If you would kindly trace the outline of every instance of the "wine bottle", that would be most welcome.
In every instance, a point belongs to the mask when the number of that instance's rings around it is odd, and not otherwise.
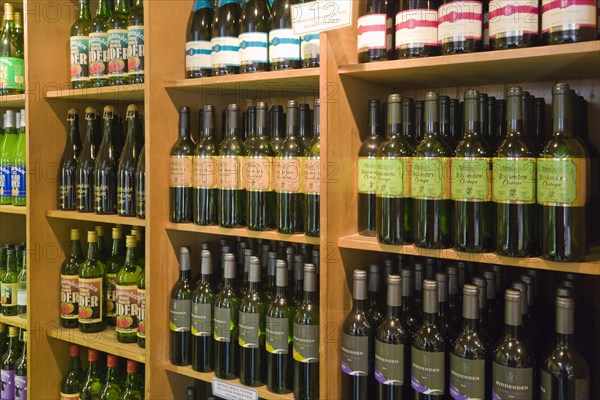
[[[382,142],[382,131],[380,121],[380,100],[373,99],[368,101],[368,116],[369,120],[368,125],[368,135],[361,145],[358,155],[357,172],[358,192],[357,201],[358,223],[358,234],[365,236],[375,236],[376,232],[376,197],[377,175],[377,150]],[[359,19],[359,29],[361,23]]]
[[[128,45],[127,50],[128,78],[130,84],[144,84],[145,55],[144,46],[144,0],[135,0],[135,3],[132,7],[127,19],[127,31]]]
[[[145,219],[146,214],[145,199],[145,182],[146,178],[145,165],[145,145],[140,152],[136,168],[135,177],[135,182],[136,216],[141,219]]]
[[[411,175],[413,149],[406,137],[401,134],[401,100],[398,94],[388,95],[387,129],[388,141],[381,144],[377,150],[376,209],[376,224],[378,241],[385,244],[392,244],[396,245],[409,243],[413,242],[412,223],[412,212],[413,202],[411,198],[411,188],[409,180]]]
[[[139,364],[135,361],[131,360],[127,360],[126,369],[127,374],[125,380],[124,388],[120,398],[122,400],[140,400],[144,398],[144,384],[142,378],[138,372]]]
[[[77,229],[71,229],[70,234],[71,243],[69,256],[66,258],[61,267],[61,272],[60,283],[61,289],[60,312],[60,321],[63,328],[78,328],[78,313],[79,291],[78,281],[80,264],[84,261],[80,240],[80,231]]]
[[[111,106],[105,106],[103,118],[104,122],[102,141],[99,148],[96,162],[94,168],[94,209],[97,214],[115,214],[117,211],[117,168],[116,149],[113,137],[113,131],[116,117],[114,108]]]
[[[281,233],[291,234],[304,232],[304,220],[305,196],[302,186],[302,159],[306,153],[304,145],[298,134],[298,103],[291,99],[287,105],[287,123],[285,140],[280,144],[274,164],[274,184],[277,201],[277,230]]]
[[[451,100],[449,96],[439,96],[439,133],[442,139],[446,141],[447,146],[452,149],[454,149],[456,145],[453,137],[451,133],[450,110],[450,102]]]
[[[402,290],[401,317],[408,337],[411,338],[419,327],[421,322],[418,314],[415,309],[414,294],[414,284],[412,270],[404,268],[400,270],[401,276]]]
[[[106,304],[106,309],[105,313],[108,326],[115,326],[116,324],[117,309],[116,305],[117,301],[116,284],[116,279],[119,269],[123,266],[125,259],[125,242],[122,236],[122,228],[118,227],[112,227],[112,246],[111,255],[106,262],[105,279],[106,284],[104,290],[104,297]]]
[[[358,62],[363,63],[377,61],[384,61],[388,59],[387,40],[387,18],[389,2],[385,0],[368,0],[365,12],[358,18],[357,25],[357,40]]]
[[[27,250],[18,250],[22,252],[21,262],[22,262],[19,272],[17,280],[17,288],[16,292],[17,300],[17,308],[19,317],[24,319],[27,318]]]
[[[112,354],[107,354],[107,367],[106,378],[104,384],[101,389],[99,400],[106,400],[119,398],[123,390],[122,383],[120,378],[119,369],[119,364],[117,356]]]
[[[288,292],[288,271],[286,263],[282,260],[277,260],[276,269],[276,290],[275,297],[268,306],[266,313],[266,328],[265,347],[267,354],[267,377],[266,381],[267,387],[271,392],[278,393],[290,393],[293,389],[293,367],[292,363],[293,357],[292,341],[293,329],[293,320],[296,310],[294,303],[291,299]]]
[[[98,127],[96,110],[90,107],[85,109],[86,129],[86,133],[83,145],[77,163],[75,180],[76,190],[76,209],[80,212],[94,212],[94,173],[98,151]]]
[[[191,222],[193,218],[192,197],[192,188],[193,168],[192,157],[194,145],[190,137],[190,108],[185,106],[180,108],[179,121],[179,137],[171,149],[170,156],[170,221],[180,223]]]
[[[473,1],[465,2],[453,0],[443,0],[438,10],[438,43],[441,48],[441,54],[450,54],[469,53],[481,51],[483,46],[482,23],[483,6],[481,1]]]
[[[80,266],[78,284],[79,291],[78,302],[78,319],[80,331],[86,333],[93,333],[103,331],[106,327],[106,306],[104,293],[103,289],[106,284],[104,276],[106,268],[104,262],[100,260],[99,256],[98,241],[98,233],[95,231],[87,231],[88,251],[87,257]]]
[[[302,65],[303,68],[314,68],[319,67],[320,63],[320,33],[313,33],[309,34],[305,34],[301,36],[300,53]]]
[[[2,398],[9,399],[14,399],[15,385],[15,367],[21,353],[18,337],[19,328],[10,326],[8,335],[9,339],[8,350],[3,355],[0,361],[0,373],[1,389],[0,394]]]
[[[303,181],[302,185],[303,189],[306,194],[305,217],[305,235],[313,237],[320,237],[320,183],[321,179],[320,148],[320,99],[316,99],[314,103],[314,120],[313,137],[306,149],[306,157],[303,164],[302,171]]]
[[[130,12],[130,4],[129,0],[116,0],[115,7],[107,23],[108,53],[108,82],[110,86],[119,85],[124,85],[129,83],[128,70],[128,19]]]
[[[430,56],[438,55],[440,51],[438,43],[438,3],[434,0],[419,0],[415,1],[401,1],[399,11],[396,15],[395,22],[396,31],[395,42],[396,49],[400,58],[406,58]]]
[[[272,105],[270,112],[270,123],[269,127],[270,139],[274,146],[276,153],[279,149],[279,147],[285,138],[285,130],[284,113],[282,105]]]
[[[458,330],[457,330],[449,310],[449,275],[443,272],[438,272],[433,276],[438,284],[438,325],[442,333],[446,338],[449,344],[458,334]]]
[[[77,162],[81,149],[81,144],[79,132],[79,117],[78,110],[73,108],[69,110],[67,118],[68,124],[68,132],[67,141],[60,162],[58,180],[58,208],[61,210],[76,210],[76,187],[75,182]]]
[[[81,365],[80,354],[80,346],[75,344],[69,344],[69,354],[70,356],[68,369],[61,381],[60,390],[60,400],[67,399],[79,398],[80,393],[85,375],[84,371]],[[14,329],[14,337],[12,338],[16,343],[17,327],[9,327],[9,335],[10,333],[10,329]],[[2,362],[3,366],[4,362]]]
[[[98,362],[99,355],[97,350],[89,348],[88,351],[88,365],[85,379],[82,384],[79,396],[80,400],[90,400],[99,398],[101,388],[104,377],[99,369]]]
[[[137,297],[137,318],[138,322],[137,337],[137,343],[140,348],[145,348],[146,328],[145,329],[146,321],[146,306],[145,283],[145,273],[143,270],[139,275],[137,283],[137,289],[136,293]]]
[[[276,269],[277,253],[271,251],[268,253],[267,276],[265,284],[265,298],[268,304],[273,300],[275,296],[276,286]]]
[[[211,41],[212,35],[212,25],[214,14],[213,2],[208,0],[195,0],[190,17],[190,29],[187,35],[185,59],[186,78],[199,78],[213,75],[212,74],[211,53],[212,49]]]
[[[213,273],[212,257],[210,251],[206,250],[202,250],[201,255],[201,276],[192,295],[191,328],[192,338],[192,366],[194,370],[202,372],[209,372],[213,370],[214,361],[213,324],[213,311],[215,296],[211,282]]]
[[[477,90],[468,90],[465,94],[465,111],[463,140],[456,147],[455,155],[451,162],[451,190],[456,222],[454,247],[461,252],[490,252],[494,247],[494,205],[492,201],[492,182],[491,159],[492,154],[487,138],[480,131],[478,94]]]
[[[450,383],[449,390],[452,398],[478,398],[482,399],[491,397],[491,357],[489,344],[479,330],[478,322],[479,318],[479,309],[478,305],[479,287],[467,283],[463,288],[463,328],[451,345],[450,362]]]
[[[137,283],[139,276],[144,270],[138,265],[135,252],[137,241],[136,237],[129,234],[126,238],[127,253],[126,251],[125,262],[118,272],[116,278],[116,338],[118,342],[125,343],[137,343],[137,327],[138,323],[137,316]]]
[[[136,141],[140,125],[138,121],[139,117],[138,111],[136,105],[129,105],[127,108],[127,136],[118,165],[117,176],[117,211],[119,216],[136,216],[136,170],[141,144]]]
[[[342,326],[341,341],[342,397],[344,399],[365,400],[375,398],[375,384],[373,366],[374,342],[374,324],[367,311],[367,272],[359,269],[353,271],[353,308],[346,317]]]
[[[89,35],[89,64],[90,86],[95,87],[99,87],[106,86],[108,82],[108,65],[109,61],[108,50],[108,21],[112,11],[109,7],[108,0],[99,0],[96,14],[91,23]]]
[[[524,5],[518,1],[511,0],[502,2],[492,1],[489,2],[489,40],[491,49],[496,50],[512,48],[529,47],[537,44],[539,31],[539,7],[537,2],[529,3]]]
[[[513,257],[525,257],[535,255],[536,251],[534,232],[536,199],[536,162],[533,151],[524,137],[521,101],[522,91],[520,87],[509,87],[507,95],[507,132],[506,137],[500,144],[492,161],[493,167],[493,197],[497,207],[496,240],[496,252],[501,255]]]
[[[91,28],[91,15],[89,5],[89,0],[79,0],[79,15],[71,27],[70,32],[70,76],[72,89],[79,89],[87,87],[90,79],[89,74],[89,61],[88,57],[89,45],[89,35]]]
[[[426,125],[425,137],[417,147],[414,154],[412,169],[412,193],[414,200],[415,243],[418,247],[439,249],[451,246],[452,242],[453,211],[450,186],[450,158],[453,152],[439,133],[439,114],[438,95],[434,92],[428,92],[426,99],[424,109]]]
[[[247,0],[243,6],[241,14],[239,40],[240,44],[239,56],[240,60],[240,72],[243,73],[266,71],[269,69],[268,47],[268,34],[270,30],[271,20],[271,10],[268,0]]]
[[[19,37],[16,33],[14,8],[12,3],[4,3],[4,26],[0,35],[0,62],[5,66],[5,73],[0,78],[0,95],[8,95],[24,93],[25,88],[24,43],[19,41]]]
[[[238,337],[239,335],[239,315],[240,299],[239,294],[235,287],[236,272],[235,257],[232,253],[225,253],[223,261],[224,274],[223,277],[223,287],[217,295],[214,306],[214,348],[215,355],[214,366],[215,374],[218,378],[225,379],[233,379],[239,375],[240,366]]]
[[[479,275],[472,278],[473,285],[477,286],[479,290],[478,294],[479,306],[479,319],[478,326],[483,340],[490,344],[495,344],[501,338],[501,330],[493,327],[492,323],[489,319],[487,296],[487,280],[482,276]]]
[[[179,278],[171,290],[170,303],[171,356],[171,363],[175,365],[190,365],[192,357],[191,338],[191,300],[194,287],[190,266],[190,250],[186,247],[180,247],[180,255]]]
[[[275,208],[276,202],[272,179],[273,161],[275,154],[275,149],[268,136],[267,128],[268,106],[263,101],[256,104],[256,136],[251,142],[247,148],[247,155],[244,159],[243,170],[243,174],[247,195],[246,206],[247,204],[247,212],[248,229],[258,231],[263,231],[275,228]]]
[[[104,263],[105,265],[108,260],[109,256],[109,253],[105,244],[104,237],[104,226],[102,225],[97,225],[94,227],[97,234],[97,249],[98,259]]]
[[[541,30],[542,40],[544,44],[560,44],[593,40],[597,38],[597,18],[593,1],[581,3],[577,2],[562,4],[555,3],[549,0],[543,0],[541,3]]]
[[[14,110],[8,110],[5,112],[4,123],[4,136],[2,142],[0,142],[0,204],[4,205],[8,205],[12,204],[12,169],[14,162],[14,151],[17,138],[17,131],[15,125],[15,114]]]
[[[22,330],[23,343],[20,357],[16,361],[14,369],[14,400],[25,400],[28,398],[27,395],[27,347],[28,335],[26,331]]]
[[[240,73],[240,59],[239,55],[240,45],[240,41],[239,37],[240,31],[240,22],[241,8],[239,0],[218,0],[218,7],[215,12],[212,23],[211,54],[212,74],[216,76],[234,74]]]
[[[239,119],[239,108],[237,104],[230,104],[227,109],[227,114],[225,130],[226,136],[220,145],[219,152],[219,179],[218,183],[219,193],[219,226],[229,228],[241,227],[246,225],[246,194],[242,172],[243,158],[247,153],[242,140],[240,140]]]
[[[9,316],[15,316],[18,314],[17,295],[17,281],[18,277],[16,256],[14,247],[7,250],[6,265],[6,273],[1,278],[1,307],[2,315]]]
[[[18,127],[17,139],[14,146],[13,163],[11,170],[12,200],[12,206],[24,206],[27,204],[26,191],[26,173],[27,169],[26,164],[27,159],[26,150],[26,125],[25,110],[21,109],[18,113],[20,116]]]
[[[269,58],[271,69],[275,70],[301,68],[302,67],[300,46],[301,42],[300,36],[294,34],[292,27],[292,5],[300,2],[297,0],[275,0],[271,8],[271,29],[269,32]]]
[[[195,148],[193,158],[193,180],[194,184],[193,195],[193,200],[194,222],[199,225],[216,225],[218,222],[218,191],[217,187],[218,177],[218,163],[217,159],[218,151],[218,147],[214,135],[215,131],[214,108],[212,105],[205,105],[203,109],[200,113],[202,124],[202,135]]]
[[[508,289],[505,293],[505,331],[502,339],[495,348],[492,358],[492,397],[503,399],[513,398],[534,399],[537,391],[534,387],[534,377],[535,359],[522,332],[522,316],[521,307],[522,295],[519,291]]]

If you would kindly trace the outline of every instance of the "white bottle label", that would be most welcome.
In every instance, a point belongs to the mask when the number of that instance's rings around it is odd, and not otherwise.
[[[546,33],[555,31],[574,30],[584,27],[596,28],[596,6],[594,0],[542,0],[542,32]]]
[[[357,35],[357,48],[359,52],[363,52],[369,49],[386,49],[386,14],[371,14],[363,16],[358,19]]]
[[[239,35],[240,45],[239,58],[240,56],[240,64],[244,65],[252,63],[268,63],[268,33],[253,32],[255,33],[243,33]]]
[[[494,39],[506,37],[517,37],[526,34],[538,34],[538,14],[539,8],[536,0],[495,0],[490,2],[489,7],[489,35],[490,39]]]
[[[17,304],[20,306],[27,306],[27,293],[26,289],[18,289],[17,292]]]
[[[456,2],[446,3],[439,8],[438,13],[438,40],[439,44],[456,41],[463,41],[467,39],[482,40],[482,17],[483,9],[481,1],[454,1]]]
[[[223,66],[231,66],[235,67],[240,65],[239,52],[239,37],[217,37],[211,39],[212,50],[211,53],[211,63],[214,69]]]
[[[437,30],[438,23],[437,10],[429,9],[412,9],[414,10],[403,11],[396,14],[396,49],[426,46],[438,46],[437,35]]]
[[[318,58],[320,55],[320,33],[314,34],[309,34],[301,36],[301,56],[302,60]]]
[[[269,58],[271,63],[291,60],[300,61],[300,36],[294,34],[292,29],[277,29],[269,32]]]
[[[200,69],[211,69],[211,56],[212,46],[210,41],[192,41],[186,43],[186,55],[185,59],[186,63],[186,71],[194,71]]]

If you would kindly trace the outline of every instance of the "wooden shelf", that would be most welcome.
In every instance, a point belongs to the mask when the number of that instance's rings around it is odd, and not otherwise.
[[[600,78],[600,40],[580,43],[526,48],[432,57],[387,61],[341,66],[338,73],[343,77],[348,76],[396,88],[406,87],[407,84],[419,84],[425,87],[447,87],[465,85],[523,82],[552,82],[562,79]]]
[[[565,263],[549,261],[539,258],[516,258],[501,256],[494,253],[466,253],[457,251],[453,249],[443,249],[439,250],[425,249],[412,245],[399,245],[399,246],[380,244],[375,237],[368,237],[355,234],[349,236],[343,237],[338,240],[338,246],[341,248],[373,251],[439,258],[469,262],[491,264],[554,271],[558,271],[594,275],[600,275],[600,253],[596,252],[589,256],[584,262],[576,263]]]
[[[165,226],[167,230],[199,233],[206,234],[229,236],[235,236],[251,238],[258,238],[268,240],[310,244],[319,245],[320,241],[319,238],[307,236],[303,234],[283,234],[276,231],[254,231],[243,228],[236,228],[230,229],[217,226],[201,226],[189,223],[185,224],[169,223]]]
[[[200,372],[193,370],[191,366],[176,366],[170,363],[165,363],[164,369],[172,372],[210,383],[215,376],[214,372],[208,373]],[[262,399],[273,400],[293,400],[294,398],[293,394],[279,394],[270,392],[266,386],[254,387],[249,387],[242,384],[238,379],[233,380],[221,380],[227,383],[258,391],[258,397]]]
[[[135,343],[121,343],[116,340],[114,328],[109,328],[101,332],[95,333],[83,333],[77,329],[68,329],[57,327],[45,329],[45,333],[49,337],[91,348],[104,352],[112,354],[128,359],[144,363],[146,362],[145,349],[141,348]]]
[[[27,329],[27,318],[22,318],[17,315],[18,316],[10,316],[0,315],[0,323],[18,327],[18,328]]]
[[[27,207],[25,206],[20,206],[4,205],[0,205],[0,213],[26,215],[27,211]]]
[[[51,90],[46,92],[44,97],[48,99],[79,100],[96,101],[109,101],[132,102],[144,102],[144,84],[130,84],[132,85],[112,86],[98,88],[76,89]]]
[[[82,213],[74,211],[67,211],[54,210],[46,212],[46,216],[49,218],[68,219],[78,221],[83,221],[104,223],[111,224],[118,224],[136,226],[146,226],[146,220],[133,217],[124,217],[116,215],[100,215],[93,213]]]
[[[24,94],[19,94],[15,95],[4,95],[0,96],[0,107],[7,108],[21,108],[25,107],[25,101],[26,95]]]

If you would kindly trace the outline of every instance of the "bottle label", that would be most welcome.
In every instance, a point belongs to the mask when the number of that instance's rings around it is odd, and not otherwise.
[[[89,68],[90,80],[105,78],[108,72],[108,34],[105,32],[98,32],[89,34]]]
[[[377,159],[374,157],[358,157],[357,179],[358,183],[358,194],[374,194],[376,193],[378,178],[378,173],[377,169],[378,163]]]
[[[1,283],[0,289],[1,297],[1,302],[2,306],[17,306],[17,283]]]
[[[11,179],[12,193],[12,197],[16,199],[26,199],[26,166],[13,166],[11,169],[12,174]]]
[[[376,339],[375,344],[375,352],[374,369],[375,379],[379,382],[385,385],[400,386],[404,385],[404,344],[394,344],[384,343]]]
[[[198,303],[192,302],[191,325],[191,331],[194,336],[206,336],[204,337],[212,336],[213,332],[212,321],[212,304],[208,303]]]
[[[214,307],[214,340],[222,342],[231,342],[231,333],[234,328],[234,323],[231,318],[231,308]]]
[[[116,211],[116,200],[115,185],[116,176],[107,171],[99,170],[97,173],[94,186],[94,206],[97,212],[101,213],[104,207]]]
[[[289,354],[289,349],[290,336],[289,334],[290,327],[288,318],[274,318],[266,315],[266,343],[265,347],[267,352],[274,354]]]
[[[61,313],[60,317],[64,319],[78,319],[78,314],[79,291],[78,286],[78,275],[61,275]]]
[[[459,357],[451,353],[450,358],[450,384],[449,388],[451,397],[457,400],[480,399],[485,399],[485,360],[470,360]]]
[[[320,194],[320,158],[305,158],[303,163],[302,172],[303,181],[302,185],[304,193],[309,194]]]
[[[514,0],[506,1],[494,0],[489,3],[489,35],[491,39],[497,39],[507,37],[517,37],[526,34],[538,34],[538,17],[539,11],[538,2],[534,0]]]
[[[469,39],[478,40],[482,40],[482,19],[483,9],[481,1],[454,1],[452,2],[443,4],[438,11],[438,42],[440,45],[448,42],[463,41]]]
[[[1,386],[0,397],[3,400],[13,400],[14,398],[15,383],[14,380],[14,370],[10,370],[0,369],[1,382]]]
[[[539,158],[537,161],[537,200],[538,204],[546,206],[573,207],[584,207],[588,199],[587,181],[589,174],[589,159],[585,158]]]
[[[170,187],[191,187],[193,178],[193,164],[192,157],[188,156],[170,156]]]
[[[139,289],[138,287],[137,292],[137,321],[138,319],[137,336],[139,338],[145,338],[145,322],[146,306],[146,302],[145,289]]]
[[[552,378],[550,373],[541,368],[540,375],[540,400],[552,400],[553,396],[552,385]],[[577,399],[577,397],[574,398]]]
[[[302,157],[282,158],[278,157],[274,159],[274,188],[276,192],[283,193],[302,193]]]
[[[290,61],[300,61],[300,44],[301,40],[299,35],[294,35],[293,30],[291,29],[277,29],[269,31],[269,59],[271,63]]]
[[[218,68],[222,66],[240,67],[240,60],[239,56],[240,44],[238,37],[213,37],[211,40],[211,63],[213,68]]]
[[[116,332],[119,333],[129,334],[137,332],[138,319],[137,304],[138,303],[137,296],[137,289],[135,285],[116,285],[116,303],[117,307],[116,311]]]
[[[17,302],[18,306],[27,306],[27,292],[26,287],[21,287],[21,285],[19,285],[17,292]]]
[[[27,400],[27,377],[25,376],[15,375],[14,381],[15,389],[15,400]]]
[[[358,18],[357,27],[357,49],[359,53],[365,52],[370,49],[386,49],[386,28],[387,18],[386,14],[368,14],[370,15],[365,15]]]
[[[78,400],[80,399],[80,395],[79,393],[71,394],[67,394],[60,392],[60,400]]]
[[[253,32],[251,33],[241,33],[239,36],[240,45],[239,56],[241,65],[246,65],[254,63],[268,63],[268,34],[261,32]]]
[[[136,215],[142,219],[145,215],[145,185],[144,183],[140,184],[139,180],[136,186]],[[145,178],[145,173],[143,178],[142,179],[142,183]]]
[[[259,337],[261,331],[260,326],[260,315],[257,313],[248,313],[240,311],[239,316],[239,333],[238,342],[241,347],[248,348],[259,348],[260,344]]]
[[[116,303],[117,295],[116,290],[117,292],[116,285],[116,274],[112,273],[108,273],[105,275],[106,283],[106,291],[105,295],[106,309],[106,317],[116,317]]]
[[[342,333],[341,360],[341,368],[343,373],[354,376],[368,376],[369,372],[369,362],[371,355],[369,352],[369,338],[365,336],[360,337]]]
[[[85,81],[89,80],[89,64],[88,60],[89,42],[89,36],[70,36],[70,55],[71,61],[70,74],[72,82]]]
[[[199,189],[216,189],[218,180],[218,162],[216,157],[212,156],[195,156],[193,159],[193,187]]]
[[[533,368],[514,368],[503,366],[493,361],[492,386],[492,400],[503,400],[507,399],[516,400],[531,400],[533,397]]]
[[[186,63],[186,71],[193,71],[212,68],[211,59],[212,45],[210,41],[191,41],[186,43],[185,61]]]
[[[243,165],[242,174],[245,188],[249,191],[272,191],[273,189],[272,175],[273,171],[273,157],[245,157],[243,160]]]
[[[396,49],[402,49],[426,46],[438,46],[438,40],[437,36],[438,18],[437,10],[431,9],[414,9],[406,11],[402,11],[396,14]]]
[[[109,46],[108,51],[108,72],[110,77],[119,77],[124,76],[127,72],[127,68],[128,34],[127,29],[112,29],[108,31],[108,42]]]
[[[411,197],[412,182],[410,180],[412,173],[412,159],[407,157],[397,157],[395,158],[377,158],[377,165],[376,192],[378,197],[393,198],[398,198]]]
[[[117,186],[117,209],[119,214],[125,214],[133,209],[134,195],[134,184],[135,176],[127,171],[123,171],[120,173],[119,182]]]
[[[0,57],[0,89],[13,89],[24,90],[24,61],[22,58],[8,57]]]
[[[78,319],[80,324],[89,324],[102,322],[104,313],[102,297],[103,291],[103,278],[93,278],[87,279],[83,278],[79,278],[78,282],[79,292],[79,296]]]
[[[193,7],[192,12],[195,12],[201,9],[206,8],[213,8],[213,5],[211,1],[207,0],[195,0]]]
[[[444,352],[428,352],[417,349],[413,346],[411,349],[411,386],[417,392],[429,395],[436,395],[441,396],[445,394],[445,356]]]
[[[319,58],[320,54],[320,33],[314,34],[309,34],[301,36],[301,56],[302,60],[309,60]]]
[[[0,197],[12,197],[12,169],[10,165],[0,165]]]
[[[532,204],[536,203],[536,160],[533,158],[493,158],[493,196],[494,202],[501,203]]]
[[[226,189],[239,190],[244,189],[242,175],[243,157],[235,156],[221,156],[219,159],[219,180],[218,185],[219,189]]]
[[[451,182],[452,200],[457,201],[491,201],[492,197],[492,180],[491,159],[487,158],[453,158],[451,162]]]
[[[451,198],[450,178],[451,174],[451,159],[443,157],[431,158],[433,157],[414,157],[412,161],[412,190],[413,198],[425,200],[446,200]]]
[[[293,357],[296,361],[306,363],[314,363],[319,362],[319,325],[307,325],[295,323],[293,325]]]
[[[128,73],[130,75],[144,75],[144,62],[145,58],[144,53],[144,25],[131,25],[127,27],[128,45],[127,51]]]
[[[170,304],[170,330],[177,332],[186,332],[191,330],[191,300],[179,300],[171,299]]]
[[[596,2],[593,0],[542,0],[542,32],[546,33],[558,31],[575,30],[583,27],[596,28]]]

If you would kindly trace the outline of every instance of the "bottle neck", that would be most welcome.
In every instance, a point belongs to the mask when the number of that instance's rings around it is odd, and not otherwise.
[[[224,289],[233,289],[234,285],[234,279],[230,278],[224,278],[223,285]]]
[[[304,291],[303,300],[305,304],[310,304],[319,302],[318,301],[318,292],[312,291]]]
[[[120,254],[123,254],[124,250],[124,242],[122,238],[114,238],[113,241],[111,254],[112,256],[116,256]]]
[[[507,112],[506,116],[507,126],[507,135],[521,135],[523,131],[523,113],[521,101],[521,96],[512,96],[507,99]]]
[[[521,336],[522,332],[522,326],[520,325],[506,325],[505,330],[505,336],[513,338],[518,338]]]
[[[367,310],[367,301],[363,299],[359,300],[358,299],[354,299],[353,302],[353,308],[355,313],[364,312],[368,311]]]
[[[114,383],[118,382],[118,372],[116,367],[108,367],[107,373],[106,376],[106,384]]]
[[[248,287],[247,293],[249,294],[252,293],[258,293],[259,291],[260,282],[256,282],[248,281],[247,287]]]
[[[479,104],[477,99],[473,98],[470,98],[465,101],[464,106],[464,133],[466,134],[475,135],[479,133]]]
[[[78,120],[71,120],[73,121],[69,121],[69,129],[68,142],[68,146],[72,148],[76,143],[79,143],[79,135]]]
[[[115,10],[119,13],[125,15],[127,15],[129,12],[129,0],[115,0],[117,4],[116,3]]]
[[[186,281],[191,279],[191,270],[187,269],[188,270],[180,270],[180,276],[179,280],[182,281]]]
[[[207,285],[211,283],[212,279],[212,275],[208,274],[201,274],[200,278],[200,282],[205,285]]]
[[[73,240],[71,243],[70,251],[71,257],[76,258],[82,257],[83,253],[82,248],[80,240]]]
[[[126,252],[125,263],[130,264],[135,264],[136,258],[137,258],[136,255],[135,247],[128,247]]]
[[[286,297],[287,291],[287,286],[276,286],[276,292],[275,290],[276,296],[277,297]]]
[[[88,374],[87,375],[89,376],[93,376],[97,374],[98,368],[97,361],[89,361],[87,370]]]
[[[467,318],[463,318],[463,326],[465,330],[475,331],[478,330],[479,325],[479,321],[476,319]]]
[[[423,320],[430,324],[436,324],[437,320],[437,314],[433,313],[423,312]]]
[[[108,0],[99,0],[99,2],[96,14],[97,17],[104,16],[108,16],[110,13],[108,2]]]
[[[70,358],[69,365],[69,369],[70,371],[82,369],[81,364],[80,355],[75,355],[77,356],[71,356]],[[11,338],[11,347],[17,346],[18,342],[16,336],[15,338]]]
[[[105,119],[104,122],[104,126],[102,142],[104,143],[108,143],[108,144],[112,143],[112,137],[113,123],[114,123],[113,119]]]
[[[557,331],[556,336],[556,340],[557,346],[563,347],[569,347],[573,346],[574,336],[575,335],[570,334],[558,333]]]
[[[560,93],[553,96],[553,129],[554,135],[561,135],[565,137],[573,137],[574,135],[572,115],[573,115],[573,98],[567,93]]]
[[[388,305],[387,308],[387,312],[388,316],[393,317],[399,317],[401,313],[402,309],[402,307],[400,306],[394,306]]]
[[[387,125],[386,132],[386,136],[389,138],[399,135],[401,132],[401,110],[400,103],[396,102],[388,103]]]
[[[89,7],[89,0],[80,0],[80,8],[79,19],[87,19],[87,20],[91,19],[91,15]]]
[[[98,246],[97,242],[93,242],[88,244],[88,253],[87,258],[90,260],[96,260],[98,256],[99,251],[98,250]]]

